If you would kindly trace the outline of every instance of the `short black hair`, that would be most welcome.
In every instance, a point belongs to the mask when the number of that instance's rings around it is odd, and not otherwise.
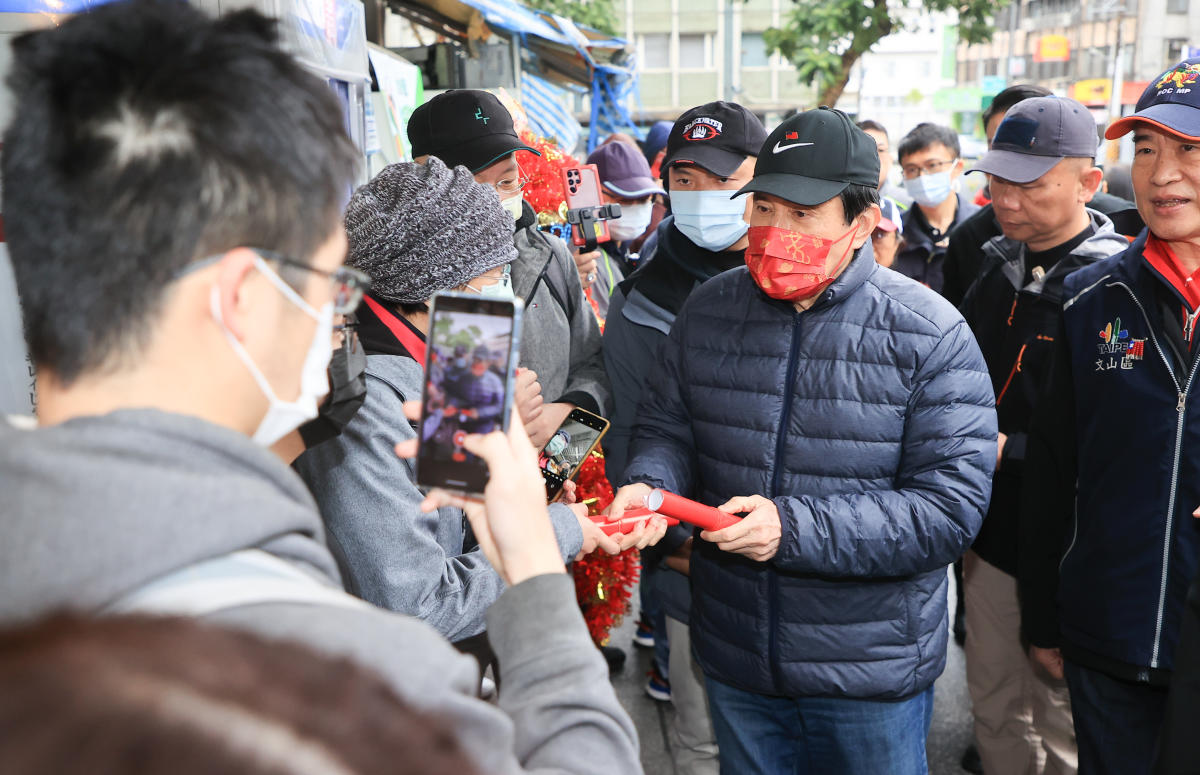
[[[867,186],[859,184],[851,184],[839,194],[843,207],[846,225],[851,225],[856,217],[874,205],[878,205],[880,200],[878,188],[871,186]]]
[[[958,136],[952,128],[929,122],[923,122],[914,127],[900,142],[898,149],[898,158],[902,164],[904,158],[928,148],[935,143],[940,143],[951,151],[957,159],[961,154]]]
[[[996,115],[1005,113],[1018,103],[1030,98],[1050,96],[1052,92],[1044,87],[1032,84],[1016,84],[1003,90],[993,97],[992,101],[981,115],[982,126],[985,128]]]
[[[876,131],[882,133],[885,137],[889,137],[888,133],[885,127],[877,121],[869,119],[867,119],[857,122],[856,126],[863,131]]]
[[[360,157],[346,133],[340,105],[329,87],[278,47],[275,22],[254,11],[235,12],[216,20],[185,4],[168,0],[134,0],[102,6],[70,18],[58,28],[24,34],[12,42],[13,64],[8,83],[14,94],[13,119],[3,136],[3,210],[31,358],[39,368],[49,368],[67,386],[87,372],[119,369],[138,355],[148,341],[167,287],[190,262],[240,246],[267,248],[305,262],[334,233]]]

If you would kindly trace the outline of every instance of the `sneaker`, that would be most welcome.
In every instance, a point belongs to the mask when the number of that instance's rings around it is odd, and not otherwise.
[[[669,680],[661,675],[657,669],[653,668],[647,673],[648,677],[647,681],[644,687],[645,691],[652,699],[663,702],[669,702],[671,699],[671,692]]]
[[[648,649],[654,648],[655,644],[654,632],[652,624],[644,617],[640,617],[637,623],[635,633],[633,637],[633,642],[635,646]]]

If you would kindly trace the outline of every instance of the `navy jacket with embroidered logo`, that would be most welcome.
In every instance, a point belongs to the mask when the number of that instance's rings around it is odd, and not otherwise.
[[[1171,344],[1161,301],[1166,293],[1175,314],[1183,300],[1142,256],[1147,236],[1145,232],[1126,251],[1073,273],[1065,282],[1060,342],[1048,394],[1035,414],[1026,452],[1026,481],[1022,507],[1020,575],[1023,629],[1034,646],[1061,646],[1065,656],[1081,664],[1129,680],[1165,683],[1172,667],[1184,598],[1196,570],[1200,539],[1200,522],[1190,514],[1200,503],[1200,402],[1194,382],[1197,364],[1184,349],[1182,359]]]
[[[760,494],[772,498],[780,513],[783,534],[775,558],[760,564],[697,539],[691,563],[693,649],[706,675],[744,690],[768,695],[903,698],[928,688],[944,668],[947,637],[946,566],[962,554],[977,532],[987,503],[996,453],[994,397],[984,361],[966,323],[950,305],[927,288],[879,266],[865,247],[811,309],[801,313],[761,292],[744,267],[725,272],[697,288],[688,299],[664,343],[640,408],[624,479],[663,487],[714,505],[738,495]]]

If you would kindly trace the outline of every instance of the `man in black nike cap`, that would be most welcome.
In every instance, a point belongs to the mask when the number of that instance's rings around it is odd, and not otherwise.
[[[990,377],[974,338],[957,311],[934,292],[874,262],[869,240],[879,221],[877,145],[840,111],[823,108],[792,116],[769,135],[758,154],[753,178],[736,195],[753,194],[745,266],[714,277],[692,292],[664,342],[638,413],[622,486],[609,514],[618,515],[659,487],[745,517],[730,527],[696,536],[690,562],[692,647],[705,680],[723,772],[777,772],[926,774],[925,743],[932,711],[932,685],[945,666],[947,637],[946,568],[968,547],[981,524],[996,458],[996,421]]]

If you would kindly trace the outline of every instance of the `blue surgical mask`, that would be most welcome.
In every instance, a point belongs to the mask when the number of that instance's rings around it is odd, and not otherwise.
[[[745,203],[742,198],[731,199],[732,190],[710,190],[706,191],[671,191],[670,196],[671,208],[676,227],[696,245],[711,251],[721,251],[739,241],[747,232],[749,225],[744,219]]]
[[[516,298],[511,283],[510,268],[510,264],[505,264],[503,268],[503,274],[499,280],[493,284],[477,288],[468,284],[466,287],[486,298],[491,298],[505,300],[512,300]]]
[[[949,170],[931,174],[927,174],[911,179],[905,180],[905,188],[908,194],[920,205],[931,208],[936,207],[944,202],[952,194],[952,184]]]

